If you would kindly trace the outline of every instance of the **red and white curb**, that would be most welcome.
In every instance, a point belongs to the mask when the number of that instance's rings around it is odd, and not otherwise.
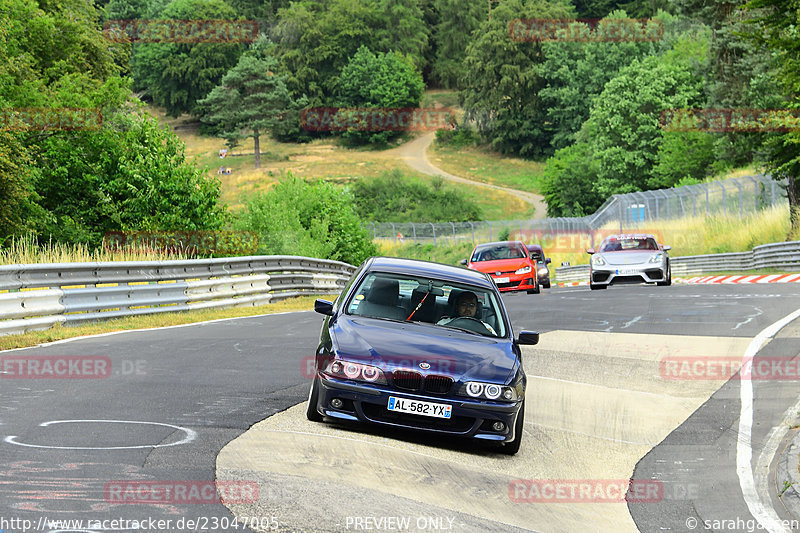
[[[704,284],[714,284],[718,283],[727,284],[770,283],[800,283],[800,273],[792,274],[752,275],[701,276],[698,276],[686,279],[682,278],[673,278],[673,283]],[[576,281],[574,282],[565,282],[554,284],[560,287],[583,286],[589,286],[588,281]]]
[[[686,280],[686,283],[699,283],[703,284],[722,283],[728,284],[757,283],[785,283],[800,282],[800,272],[793,274],[752,275],[705,276],[694,277]]]

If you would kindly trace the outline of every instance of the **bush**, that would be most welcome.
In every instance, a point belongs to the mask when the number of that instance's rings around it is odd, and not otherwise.
[[[259,253],[273,255],[297,255],[337,260],[357,265],[377,251],[354,208],[352,196],[346,191],[324,182],[308,183],[290,174],[272,189],[253,198],[239,215],[235,225],[237,229],[255,232],[259,237]]]
[[[373,222],[407,222],[468,221],[481,219],[480,207],[455,188],[445,186],[442,179],[434,180],[431,187],[419,180],[406,177],[397,169],[383,174],[380,178],[358,180],[352,186],[356,210],[363,219]]]
[[[442,145],[449,146],[453,148],[461,148],[469,146],[476,146],[479,142],[479,136],[471,127],[459,126],[457,128],[452,130],[442,129],[436,131],[436,142]]]

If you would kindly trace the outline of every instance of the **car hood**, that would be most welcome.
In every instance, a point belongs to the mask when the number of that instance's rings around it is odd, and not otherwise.
[[[613,265],[624,265],[628,264],[632,265],[637,264],[647,263],[654,254],[659,253],[658,251],[621,251],[619,252],[608,252],[600,254],[607,263]]]
[[[475,262],[470,264],[470,268],[479,271],[492,274],[498,272],[504,272],[515,271],[520,268],[531,265],[526,258],[515,258],[513,259],[506,259]]]
[[[396,369],[412,369],[423,374],[449,375],[456,381],[477,380],[506,383],[518,364],[510,339],[500,339],[474,335],[434,325],[414,323],[402,323],[371,318],[340,315],[333,327],[333,338],[335,351],[342,359],[376,366],[388,373]]]

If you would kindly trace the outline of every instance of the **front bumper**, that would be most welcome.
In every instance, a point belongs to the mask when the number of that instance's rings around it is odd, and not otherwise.
[[[494,274],[490,274],[498,288],[502,292],[513,291],[532,290],[536,290],[536,279],[535,274],[531,273],[517,275],[512,273],[499,276],[495,276]],[[501,280],[499,283],[497,279]]]
[[[611,285],[617,283],[653,283],[666,281],[666,273],[667,269],[666,265],[658,263],[645,263],[647,264],[625,265],[615,265],[591,266],[590,271],[590,282],[594,285]]]
[[[320,384],[317,411],[324,416],[334,420],[348,422],[360,422],[429,432],[498,442],[513,441],[515,437],[514,430],[515,424],[522,402],[509,403],[472,400],[468,398],[411,393],[394,390],[384,385],[374,386],[361,384],[350,381],[334,379],[318,374]],[[451,419],[446,419],[388,411],[387,407],[390,396],[437,403],[445,403],[452,406]],[[343,399],[344,405],[339,409],[333,408],[330,403],[333,398]],[[495,421],[502,421],[505,426],[503,431],[494,431],[491,426]]]

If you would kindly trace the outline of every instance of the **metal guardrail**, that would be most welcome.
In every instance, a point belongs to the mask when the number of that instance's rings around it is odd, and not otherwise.
[[[728,253],[674,257],[670,258],[672,275],[688,275],[724,271],[736,271],[766,269],[772,269],[792,271],[800,271],[800,241],[790,241],[792,242],[775,243],[757,246],[752,251],[746,252]],[[564,267],[557,267],[555,270],[557,282],[589,281],[589,264]]]
[[[339,292],[355,270],[354,266],[342,262],[292,256],[251,256],[229,258],[169,261],[102,262],[14,265],[0,266],[0,292],[0,311],[0,335],[48,328],[58,323],[69,325],[127,316],[210,308],[263,305],[275,301],[300,295]]]

